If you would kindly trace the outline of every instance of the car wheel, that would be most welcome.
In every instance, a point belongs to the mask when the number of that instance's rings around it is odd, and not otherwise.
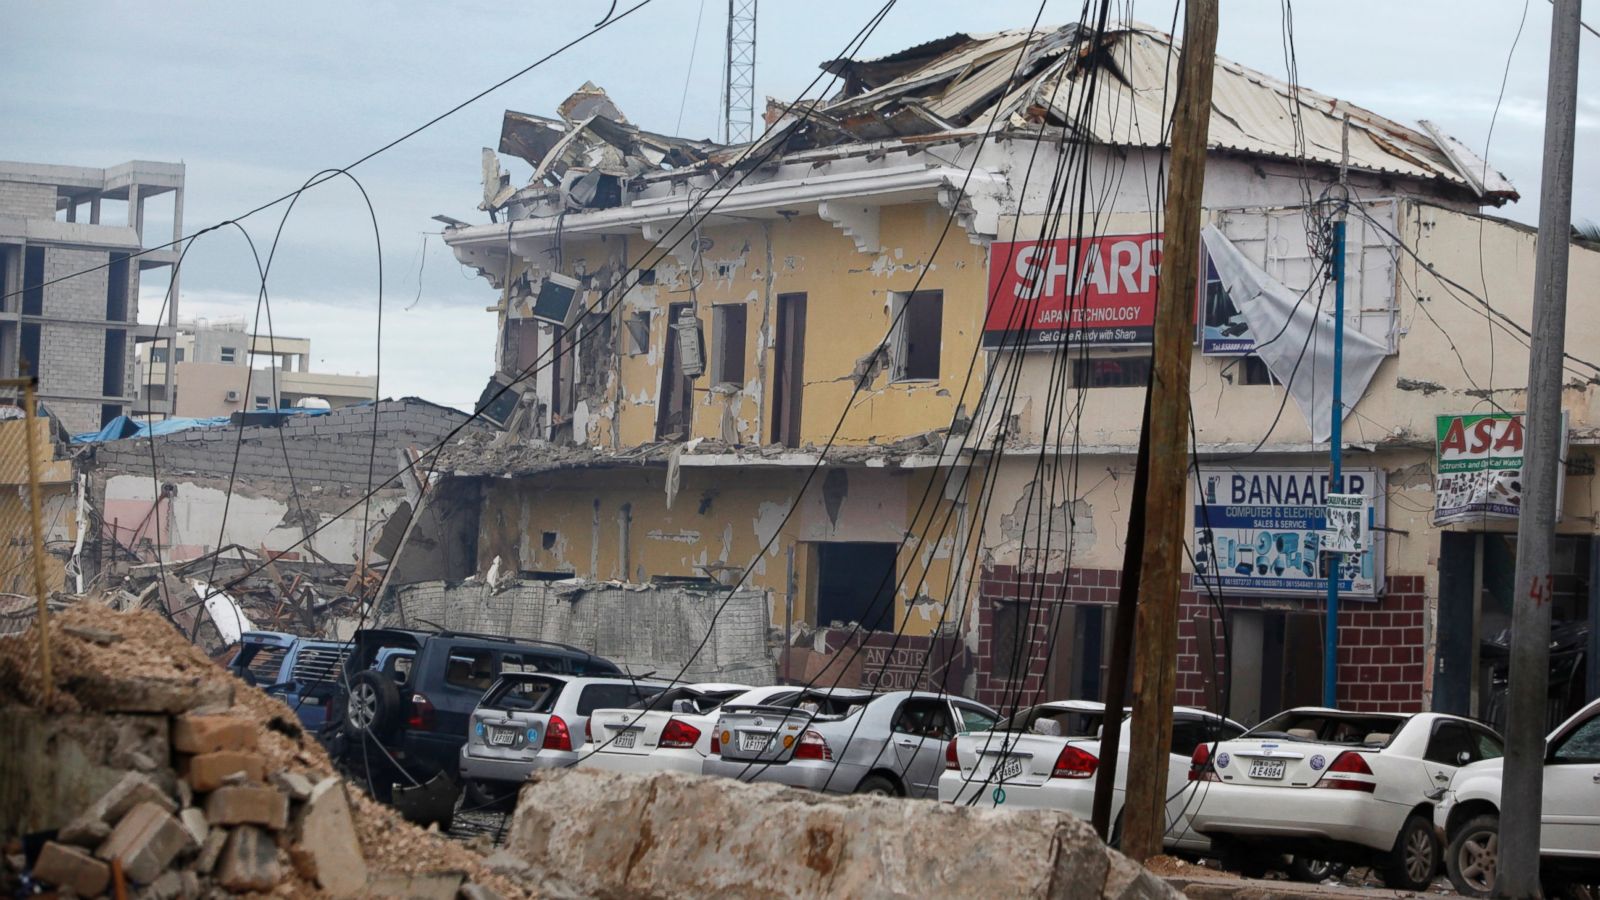
[[[893,782],[883,776],[874,775],[864,778],[855,790],[856,794],[893,797],[899,797],[899,792]]]
[[[1341,879],[1348,872],[1349,864],[1311,859],[1296,855],[1290,856],[1285,871],[1292,880],[1308,883],[1320,883],[1330,879]]]
[[[1384,884],[1391,889],[1419,891],[1429,887],[1437,871],[1441,853],[1432,824],[1421,816],[1413,815],[1406,820],[1387,859],[1379,869]]]
[[[1450,880],[1457,891],[1467,896],[1490,897],[1495,890],[1498,864],[1498,815],[1488,814],[1475,817],[1457,830],[1450,843],[1446,857],[1446,866]]]
[[[352,677],[344,704],[344,727],[351,737],[360,738],[367,737],[380,738],[388,734],[398,721],[400,702],[398,687],[392,680],[375,671],[364,671]]]

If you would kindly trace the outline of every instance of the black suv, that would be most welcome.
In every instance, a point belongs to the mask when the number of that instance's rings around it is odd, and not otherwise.
[[[408,817],[448,824],[459,786],[457,777],[460,752],[467,740],[470,716],[483,694],[503,671],[615,677],[624,674],[613,662],[564,644],[454,632],[431,632],[388,628],[357,631],[344,664],[337,693],[321,735],[331,754],[381,800],[392,801]]]

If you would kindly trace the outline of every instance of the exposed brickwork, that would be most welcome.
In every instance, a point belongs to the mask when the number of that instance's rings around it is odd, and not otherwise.
[[[1388,577],[1386,594],[1376,602],[1348,601],[1340,608],[1340,706],[1365,711],[1417,711],[1421,709],[1425,642],[1423,577],[1402,575]],[[1025,671],[1022,697],[1031,698],[1042,683],[1055,626],[1054,609],[1061,604],[1115,604],[1121,572],[1107,569],[1075,569],[1065,574],[1051,573],[1038,578],[1007,565],[985,570],[980,588],[978,650],[976,655],[977,699],[993,704],[1016,703],[1017,683],[1004,672],[995,672],[994,611],[997,601],[1034,601],[1027,637],[1023,642],[1024,660],[1015,667]],[[1200,659],[1200,628],[1215,623],[1215,611],[1206,593],[1193,590],[1186,574],[1180,599],[1177,687],[1177,703],[1205,706],[1207,695]],[[1320,613],[1324,608],[1324,598],[1266,598],[1268,609]],[[1261,609],[1264,598],[1228,595],[1224,600],[1228,609]],[[1226,672],[1219,633],[1217,672]]]
[[[22,182],[0,181],[0,209],[6,210],[6,214],[27,218],[54,218],[56,214],[57,190],[54,185]]]

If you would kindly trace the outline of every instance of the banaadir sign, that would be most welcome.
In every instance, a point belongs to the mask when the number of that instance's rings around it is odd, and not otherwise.
[[[1163,235],[1153,233],[991,244],[989,263],[989,307],[982,340],[985,347],[1055,346],[1067,342],[1106,346],[1151,344],[1153,337],[1158,272]]]
[[[1344,469],[1343,492],[1331,492],[1326,468],[1234,468],[1202,465],[1195,483],[1194,507],[1196,590],[1210,588],[1242,593],[1310,595],[1326,592],[1329,560],[1338,560],[1340,596],[1375,599],[1383,579],[1384,568],[1382,535],[1372,531],[1383,524],[1382,477],[1378,470],[1362,468]],[[1329,493],[1361,498],[1368,513],[1367,533],[1372,535],[1360,552],[1331,555],[1321,553]]]

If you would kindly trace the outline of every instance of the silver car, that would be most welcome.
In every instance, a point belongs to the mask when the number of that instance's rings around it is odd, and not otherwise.
[[[460,753],[460,775],[477,799],[499,796],[513,791],[533,770],[573,766],[583,754],[590,714],[598,709],[633,705],[671,686],[666,682],[610,677],[577,677],[543,673],[506,673],[490,687],[472,714],[467,741]]]
[[[946,745],[957,732],[988,730],[1000,718],[995,711],[972,700],[929,692],[900,691],[878,694],[858,689],[808,690],[782,705],[725,706],[701,772],[753,782],[771,782],[840,794],[860,793],[921,798],[937,796],[939,779],[945,768]]]

